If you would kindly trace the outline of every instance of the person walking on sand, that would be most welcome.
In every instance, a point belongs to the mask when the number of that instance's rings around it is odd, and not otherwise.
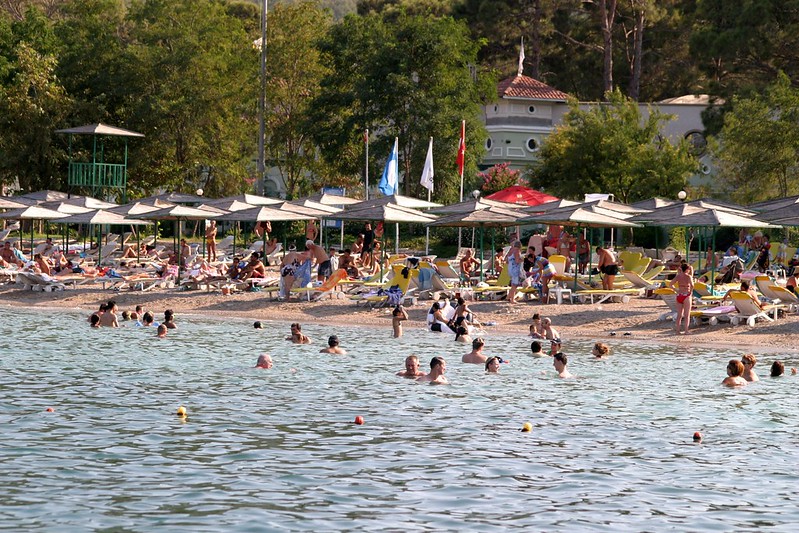
[[[205,232],[206,246],[208,257],[209,262],[214,262],[217,258],[216,242],[217,230],[216,220],[211,220]]]
[[[449,382],[444,375],[446,370],[446,362],[443,357],[436,356],[431,359],[430,366],[431,370],[429,374],[422,376],[417,379],[418,382],[428,382],[431,384],[449,384]]]
[[[690,273],[690,267],[687,263],[683,263],[675,277],[668,283],[672,288],[676,288],[677,294],[676,299],[678,307],[678,313],[675,322],[675,332],[680,335],[680,324],[683,323],[683,334],[689,334],[690,318],[692,303],[692,295],[694,287],[693,279]]]
[[[419,369],[419,361],[417,355],[408,355],[405,360],[405,369],[400,371],[395,374],[398,376],[409,378],[413,378],[415,379],[426,375],[427,374]]]
[[[596,250],[599,258],[597,265],[598,270],[603,274],[602,285],[604,290],[613,290],[613,286],[615,278],[619,271],[616,259],[612,252],[597,245]]]

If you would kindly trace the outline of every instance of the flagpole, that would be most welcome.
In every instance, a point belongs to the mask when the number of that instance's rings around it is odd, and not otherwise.
[[[368,127],[365,131],[365,193],[365,199],[369,201],[369,132]]]
[[[463,202],[464,171],[465,163],[465,120],[462,120],[461,133],[461,138],[460,142],[463,147],[459,146],[459,157],[462,157],[461,163],[459,168],[460,178],[460,190],[459,201]],[[459,252],[462,244],[462,229],[460,226],[458,229],[458,244]],[[463,149],[463,153],[461,156],[461,149]]]
[[[427,225],[426,228],[426,242],[425,255],[429,255],[429,225]],[[431,203],[431,192],[428,188],[427,201]]]

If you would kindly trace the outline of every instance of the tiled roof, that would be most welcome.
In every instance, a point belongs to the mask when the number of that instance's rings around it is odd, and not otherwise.
[[[522,75],[509,78],[499,83],[498,88],[498,93],[500,98],[524,98],[540,100],[547,100],[566,101],[570,96],[533,78]]]

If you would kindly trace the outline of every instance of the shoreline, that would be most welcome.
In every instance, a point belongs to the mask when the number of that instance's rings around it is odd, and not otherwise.
[[[569,354],[568,339],[577,339],[588,342],[665,344],[690,349],[694,347],[730,350],[735,357],[747,352],[799,354],[795,341],[799,323],[791,314],[773,323],[758,322],[755,327],[722,323],[715,326],[698,326],[687,336],[673,334],[673,322],[659,321],[658,317],[667,309],[661,300],[633,298],[627,303],[542,305],[536,302],[520,302],[512,305],[504,301],[478,301],[467,302],[482,322],[495,322],[496,326],[486,326],[484,330],[488,336],[495,333],[528,337],[528,327],[535,312],[552,318],[554,326],[564,340],[564,352]],[[121,310],[131,310],[139,303],[159,315],[166,309],[173,309],[175,313],[213,319],[227,317],[275,322],[292,322],[369,327],[391,330],[390,309],[371,309],[357,306],[347,299],[326,299],[318,302],[270,300],[258,292],[246,292],[224,295],[218,292],[161,290],[157,292],[114,292],[97,288],[81,288],[47,293],[20,290],[12,286],[0,289],[0,306],[13,308],[22,305],[31,309],[52,310],[71,309],[88,313],[105,301],[116,300]],[[407,308],[409,316],[406,326],[426,329],[426,315],[431,302],[426,300]]]

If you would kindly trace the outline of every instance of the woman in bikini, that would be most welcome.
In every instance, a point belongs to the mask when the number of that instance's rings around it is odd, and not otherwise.
[[[689,264],[682,264],[676,276],[671,280],[670,285],[674,289],[676,286],[678,313],[675,322],[675,329],[678,334],[680,333],[680,324],[684,319],[683,334],[688,334],[690,323],[690,316],[692,305],[692,294],[694,286]]]

